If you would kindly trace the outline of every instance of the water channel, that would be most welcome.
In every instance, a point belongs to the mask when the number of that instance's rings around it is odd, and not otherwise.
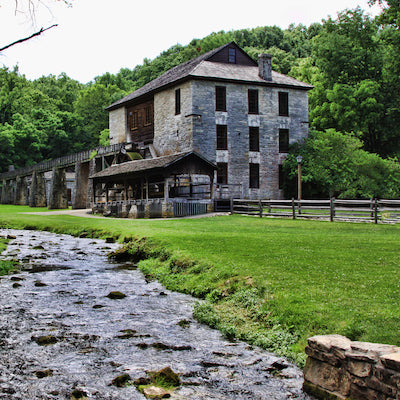
[[[219,332],[196,322],[192,316],[192,307],[195,300],[189,296],[169,291],[157,282],[148,282],[134,265],[109,263],[105,254],[119,246],[99,240],[79,238],[45,232],[6,230],[0,230],[0,235],[14,237],[1,257],[19,258],[23,266],[20,273],[0,278],[0,399],[14,400],[71,399],[71,393],[79,393],[87,399],[118,400],[146,399],[134,386],[118,387],[111,384],[114,378],[127,373],[133,380],[146,376],[146,371],[156,371],[168,366],[180,375],[181,386],[171,395],[172,399],[208,400],[213,399],[311,399],[301,391],[302,377],[301,371],[283,359],[242,342],[230,342],[224,339]],[[118,299],[106,297],[112,291],[121,291],[126,297]],[[47,343],[41,343],[39,338],[48,338]]]

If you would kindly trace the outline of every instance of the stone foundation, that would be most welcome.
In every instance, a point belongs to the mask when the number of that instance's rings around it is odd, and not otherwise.
[[[396,346],[361,342],[354,342],[340,335],[328,335],[326,336],[315,336],[309,339],[306,352],[308,356],[304,372],[304,390],[320,399],[345,400],[400,400],[400,348]]]
[[[213,203],[209,201],[202,203],[188,203],[182,202],[166,201],[163,199],[153,199],[147,200],[118,201],[106,203],[95,203],[92,207],[92,212],[95,214],[102,214],[106,216],[137,219],[138,218],[168,218],[202,214],[213,211]]]

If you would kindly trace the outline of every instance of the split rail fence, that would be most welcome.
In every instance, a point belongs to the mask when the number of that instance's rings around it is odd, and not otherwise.
[[[361,221],[377,223],[400,223],[400,200],[384,200],[380,199],[360,200],[345,200],[332,198],[328,200],[248,200],[236,199],[232,200],[231,207],[232,213],[250,215],[262,217],[286,217],[294,219],[298,218],[307,219],[320,219],[334,221],[350,221],[359,222]]]

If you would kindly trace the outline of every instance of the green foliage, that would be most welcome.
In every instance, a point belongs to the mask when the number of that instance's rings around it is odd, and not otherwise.
[[[389,8],[385,10],[382,15],[374,19],[365,14],[360,8],[339,13],[336,21],[330,18],[323,23],[321,31],[312,41],[312,62],[319,70],[318,82],[310,97],[310,119],[313,127],[318,130],[333,129],[343,132],[352,132],[361,139],[365,150],[385,156],[397,156],[400,151],[400,111],[398,106],[400,89],[400,37],[393,14],[399,7],[390,1]]]
[[[109,129],[105,129],[101,131],[99,137],[99,145],[102,146],[109,146],[110,142],[109,135]]]
[[[284,170],[286,177],[284,186],[286,196],[291,197],[295,196],[297,173],[298,168],[296,158],[299,154],[303,157],[302,168],[303,198],[326,198],[330,197],[349,198],[398,198],[400,194],[400,165],[396,160],[384,159],[376,154],[369,153],[362,149],[362,142],[350,134],[343,134],[332,129],[323,132],[312,131],[304,143],[297,144],[290,149],[290,153],[284,164]]]
[[[104,111],[106,107],[119,98],[122,97],[123,92],[113,85],[104,85],[99,83],[95,83],[88,86],[80,92],[74,104],[74,108],[81,118],[80,124],[78,129],[80,134],[81,140],[87,148],[98,146],[100,139],[100,133],[108,128],[108,112]]]

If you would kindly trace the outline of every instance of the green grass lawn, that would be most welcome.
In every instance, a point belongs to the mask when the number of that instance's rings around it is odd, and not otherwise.
[[[155,277],[171,288],[206,298],[207,302],[198,306],[195,312],[198,318],[220,329],[229,337],[238,337],[294,358],[301,364],[306,338],[314,334],[337,333],[343,334],[354,340],[370,341],[400,345],[400,226],[278,219],[232,216],[195,219],[163,220],[127,220],[83,218],[63,215],[49,215],[43,216],[20,214],[21,211],[33,211],[27,207],[1,205],[0,210],[0,226],[50,230],[78,235],[83,232],[98,236],[117,236],[122,239],[147,237],[147,243],[168,253],[156,252],[161,258],[140,262],[144,273]]]

